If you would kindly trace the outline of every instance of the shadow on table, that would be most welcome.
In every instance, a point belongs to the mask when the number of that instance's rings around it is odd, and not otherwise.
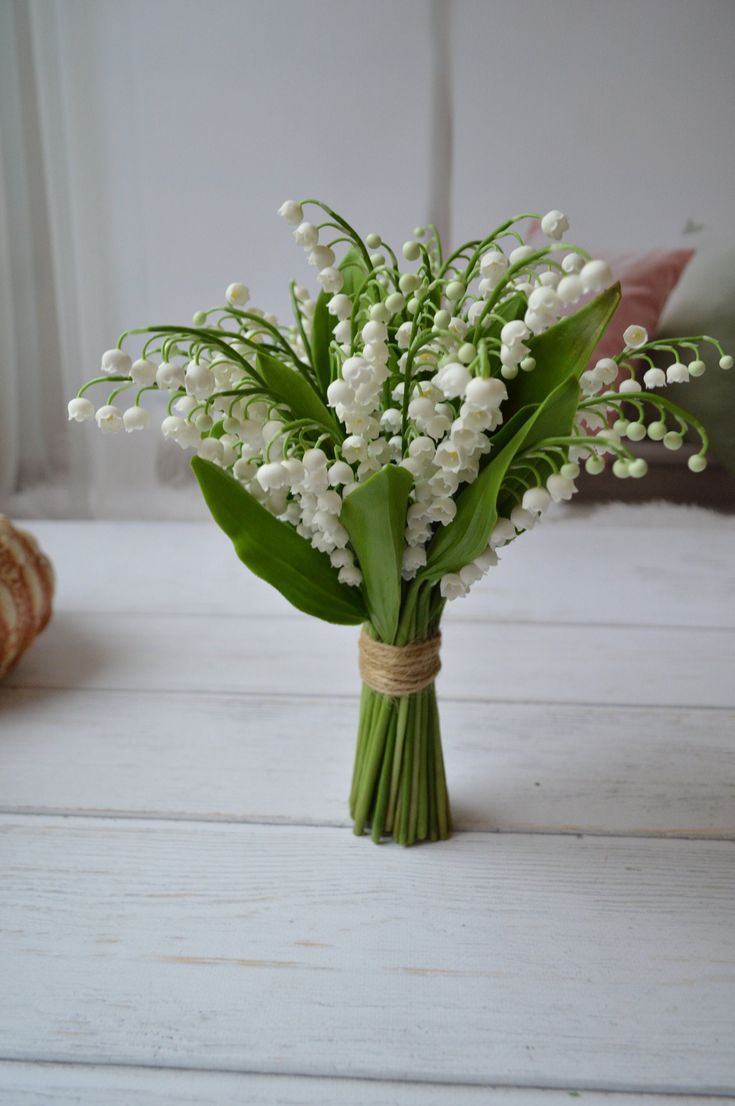
[[[64,611],[54,614],[48,626],[23,655],[18,663],[0,682],[0,687],[30,687],[59,688],[87,686],[95,682],[101,673],[115,664],[115,649],[113,644],[98,636],[93,636],[80,618],[73,613]]]

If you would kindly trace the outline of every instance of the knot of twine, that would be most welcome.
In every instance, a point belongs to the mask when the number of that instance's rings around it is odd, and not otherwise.
[[[441,634],[427,640],[402,646],[393,646],[376,641],[362,630],[359,641],[359,667],[362,681],[375,691],[390,696],[405,696],[417,693],[433,683],[441,667],[440,656]]]

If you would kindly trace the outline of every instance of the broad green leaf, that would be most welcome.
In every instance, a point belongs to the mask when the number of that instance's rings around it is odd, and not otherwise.
[[[238,557],[257,575],[279,590],[287,600],[300,610],[331,623],[355,624],[366,621],[367,616],[359,590],[340,583],[328,557],[315,549],[289,525],[275,518],[231,476],[213,463],[194,456],[192,467],[208,507],[214,519],[232,541]]]
[[[365,599],[369,617],[381,641],[392,644],[398,627],[401,598],[401,566],[409,494],[413,483],[410,473],[400,466],[386,465],[344,499],[340,520],[348,532],[363,575]]]
[[[455,572],[478,557],[487,547],[490,535],[498,516],[497,501],[503,481],[514,458],[521,449],[549,436],[550,427],[563,424],[570,412],[573,419],[579,397],[579,386],[575,377],[570,376],[527,419],[515,423],[519,428],[480,473],[477,479],[457,497],[457,513],[452,522],[437,532],[428,549],[427,564],[416,579],[435,581],[447,573]],[[537,423],[542,433],[537,436]]]
[[[270,355],[262,352],[257,355],[258,369],[268,390],[278,402],[286,405],[295,419],[309,419],[326,431],[336,440],[341,441],[343,436],[335,419],[312,386],[299,372],[285,365]]]
[[[605,331],[620,300],[620,287],[616,284],[575,313],[562,319],[548,330],[529,341],[529,347],[536,362],[536,368],[530,373],[521,372],[509,388],[509,399],[504,411],[507,415],[530,403],[540,403],[571,375],[579,377],[585,369],[596,346]]]
[[[368,269],[364,258],[360,250],[352,245],[346,252],[338,267],[342,273],[344,278],[343,293],[352,298],[362,285],[368,273]]]
[[[329,352],[329,347],[337,320],[328,312],[328,303],[331,296],[322,291],[317,297],[310,336],[311,357],[312,365],[319,385],[322,398],[326,398],[326,392],[331,380],[331,370]]]

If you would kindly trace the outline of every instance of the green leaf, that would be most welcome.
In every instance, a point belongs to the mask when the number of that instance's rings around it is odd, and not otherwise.
[[[579,377],[585,369],[596,346],[605,331],[620,301],[620,285],[615,285],[575,313],[562,319],[548,330],[529,341],[529,348],[536,362],[536,368],[530,373],[521,372],[509,388],[509,400],[504,409],[506,416],[530,403],[540,403],[571,375]]]
[[[413,481],[409,472],[400,466],[386,465],[357,488],[344,499],[340,520],[348,532],[363,575],[363,585],[369,618],[381,641],[392,644],[398,627],[401,599],[401,567],[408,500]]]
[[[270,394],[289,409],[295,419],[309,419],[328,433],[338,442],[344,438],[335,419],[312,386],[299,372],[287,366],[268,354],[261,352],[257,356],[258,369]]]
[[[326,398],[326,392],[331,380],[331,369],[329,353],[329,347],[337,320],[329,314],[328,303],[331,297],[322,291],[317,297],[310,336],[311,358],[312,366],[319,384],[322,398]]]
[[[346,252],[338,267],[343,274],[344,282],[342,292],[352,298],[362,285],[369,271],[362,253],[357,247],[351,246]]]
[[[503,481],[514,458],[521,449],[549,436],[553,427],[564,425],[564,419],[573,418],[579,399],[579,387],[576,377],[570,376],[527,418],[519,411],[512,421],[514,428],[514,434],[492,458],[476,479],[457,497],[457,512],[452,522],[437,532],[428,549],[427,566],[417,575],[417,580],[436,581],[447,573],[455,572],[478,557],[486,548],[498,515],[497,504]]]
[[[364,622],[367,617],[359,590],[340,583],[328,557],[314,548],[289,525],[278,520],[231,476],[213,463],[194,456],[192,467],[208,507],[214,519],[232,541],[238,557],[257,575],[279,590],[287,600],[300,610],[331,623],[354,624]]]

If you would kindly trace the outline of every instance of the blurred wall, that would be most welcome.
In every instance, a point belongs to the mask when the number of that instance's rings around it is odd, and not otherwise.
[[[376,228],[400,244],[415,224],[435,215],[457,240],[520,210],[560,207],[571,214],[576,237],[593,248],[678,244],[686,220],[728,229],[734,172],[732,47],[735,42],[735,4],[730,0],[363,0],[3,0],[25,21],[38,120],[37,159],[42,166],[54,293],[55,357],[40,352],[43,373],[62,377],[67,394],[97,369],[99,355],[126,325],[188,319],[197,308],[218,303],[229,280],[245,280],[257,304],[285,311],[288,277],[307,278],[307,265],[274,211],[283,198],[319,195],[341,211],[364,233]],[[148,491],[156,479],[157,433],[102,440],[92,426],[74,427],[72,510],[111,515],[158,514],[162,503]],[[66,437],[62,410],[51,436]]]

